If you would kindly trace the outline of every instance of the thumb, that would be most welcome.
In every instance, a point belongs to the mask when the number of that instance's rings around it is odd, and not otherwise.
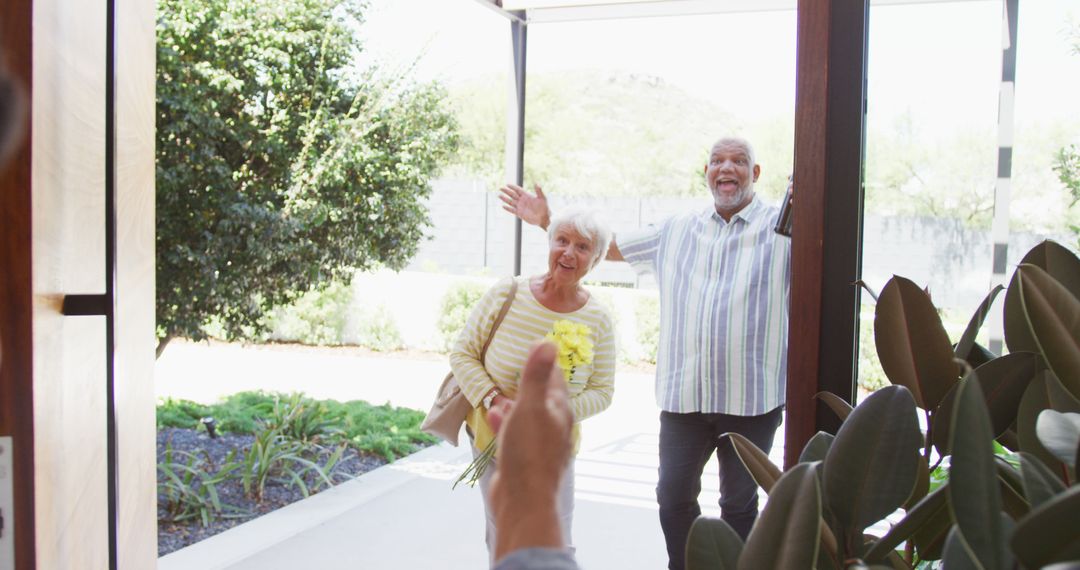
[[[546,200],[546,197],[542,190],[541,186],[538,184],[534,184],[534,187],[537,197]]]
[[[550,342],[545,341],[533,346],[525,363],[519,390],[518,405],[543,405],[551,384],[550,379],[554,371],[556,352],[556,346]]]

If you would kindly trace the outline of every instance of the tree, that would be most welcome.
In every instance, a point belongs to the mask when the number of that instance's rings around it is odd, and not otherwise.
[[[1075,208],[1080,202],[1080,148],[1076,145],[1069,145],[1060,149],[1056,157],[1054,168],[1058,175],[1060,181],[1070,193],[1069,209]],[[1070,223],[1070,228],[1078,237],[1077,247],[1080,248],[1080,223]]]
[[[376,69],[356,70],[354,63],[363,46],[357,33],[364,4],[359,0],[160,0],[157,33],[157,315],[158,353],[176,335],[201,340],[205,324],[216,321],[227,338],[249,338],[265,329],[262,318],[269,309],[355,272],[383,265],[398,269],[414,254],[429,220],[421,200],[429,194],[428,180],[456,146],[456,123],[444,105],[444,92],[435,84],[416,84],[400,78],[383,78]]]
[[[1060,181],[1069,192],[1071,199],[1069,206],[1070,211],[1080,203],[1080,148],[1076,143],[1062,147],[1056,154],[1053,168],[1056,172]],[[1071,30],[1072,47],[1073,53],[1080,55],[1080,25]],[[1069,223],[1070,228],[1077,237],[1077,247],[1080,248],[1080,223]],[[1072,220],[1078,219],[1072,216]]]
[[[710,145],[720,136],[741,129],[734,116],[721,110],[714,102],[700,99],[658,78],[621,72],[575,71],[554,73],[537,73],[529,75],[526,106],[524,182],[530,187],[534,181],[558,196],[632,195],[637,196],[670,195],[707,196],[702,173]],[[465,176],[476,176],[495,187],[507,181],[503,180],[506,105],[505,78],[484,78],[455,86],[451,95],[457,107],[463,142],[450,168]],[[774,172],[778,179],[786,182],[791,160]]]

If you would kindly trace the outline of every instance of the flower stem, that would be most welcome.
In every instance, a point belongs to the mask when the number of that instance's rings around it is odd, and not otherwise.
[[[463,482],[472,487],[474,487],[492,463],[494,459],[496,451],[496,443],[493,439],[480,455],[475,458],[466,468],[454,483],[452,489],[456,489],[457,485]]]

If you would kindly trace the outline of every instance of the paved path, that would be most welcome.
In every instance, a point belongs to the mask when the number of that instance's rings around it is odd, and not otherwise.
[[[396,569],[400,568],[475,569],[486,567],[482,509],[478,491],[467,487],[451,491],[449,486],[470,460],[468,450],[443,444],[429,449],[159,559],[159,570],[204,569],[261,570],[317,568]],[[620,371],[616,378],[616,394],[611,408],[583,424],[582,452],[577,456],[574,535],[579,560],[585,569],[661,570],[667,564],[655,503],[658,415],[652,395],[653,379],[650,373]],[[445,361],[420,361],[319,352],[180,343],[169,347],[156,368],[156,394],[208,402],[228,393],[245,390],[302,391],[316,398],[353,399],[426,409],[447,368]],[[706,467],[701,500],[704,512],[718,516],[715,459]],[[782,458],[782,442],[773,451],[774,462]]]

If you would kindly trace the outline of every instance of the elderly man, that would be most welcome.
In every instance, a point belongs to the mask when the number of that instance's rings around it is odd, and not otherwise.
[[[745,540],[758,514],[757,487],[723,433],[740,433],[768,453],[781,420],[785,396],[791,241],[773,231],[780,210],[755,198],[754,185],[761,173],[748,141],[728,136],[713,144],[705,170],[706,182],[713,198],[713,207],[669,218],[658,224],[617,235],[610,245],[607,260],[626,260],[638,271],[655,273],[660,293],[661,333],[657,361],[656,394],[660,415],[658,505],[672,570],[684,569],[685,546],[690,526],[700,512],[698,498],[704,465],[715,450],[720,464],[719,486],[721,515]],[[550,216],[546,198],[538,185],[534,195],[513,184],[501,189],[505,209],[531,224],[546,227]]]

